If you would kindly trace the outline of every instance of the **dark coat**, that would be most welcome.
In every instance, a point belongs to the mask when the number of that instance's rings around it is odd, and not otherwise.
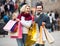
[[[50,28],[50,20],[48,16],[43,13],[38,17],[39,18],[35,17],[35,22],[38,24],[39,28],[42,24],[42,22],[45,22],[46,23],[45,27],[46,25],[46,28]]]
[[[5,26],[5,23],[1,22],[0,23],[0,35],[8,35],[8,32],[4,30],[3,31],[3,27]]]

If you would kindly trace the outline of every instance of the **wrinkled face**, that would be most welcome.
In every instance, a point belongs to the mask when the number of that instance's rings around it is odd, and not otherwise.
[[[25,12],[28,13],[30,13],[30,6],[26,6]]]
[[[42,6],[37,6],[36,9],[37,12],[40,13],[41,13],[43,9]]]

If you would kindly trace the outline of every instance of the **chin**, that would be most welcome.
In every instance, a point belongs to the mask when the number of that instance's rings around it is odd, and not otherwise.
[[[29,13],[31,12],[27,12],[25,13]]]

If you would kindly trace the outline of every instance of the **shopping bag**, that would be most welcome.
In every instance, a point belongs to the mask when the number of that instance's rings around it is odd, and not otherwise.
[[[20,21],[18,24],[18,38],[22,39],[22,25]]]
[[[40,31],[36,32],[38,33],[38,35],[36,43],[40,44],[44,44],[46,42],[46,38],[45,34],[44,29],[41,25],[40,27]]]
[[[2,28],[6,31],[10,31],[13,26],[16,22],[17,21],[9,20],[8,23]]]
[[[22,39],[22,25],[19,21],[18,23],[18,28],[16,32],[10,32],[10,34],[11,38],[15,38]]]
[[[45,27],[44,28],[46,36],[47,39],[50,44],[54,42],[55,41],[53,37]]]
[[[36,41],[37,39],[36,40],[37,32],[37,24],[35,23],[33,23],[32,30],[32,34],[31,32],[32,39],[30,40]]]
[[[13,38],[18,38],[18,31],[16,32],[10,32],[10,37]]]
[[[10,31],[12,32],[16,32],[18,28],[18,22],[16,22],[13,26]]]
[[[44,30],[44,28],[42,28],[42,39],[45,43],[46,41],[46,36]]]
[[[44,27],[40,26],[40,33],[39,40],[39,44],[44,44],[45,42],[43,40],[43,34],[42,30],[43,32],[43,28]]]
[[[28,28],[28,33],[27,38],[25,44],[27,46],[32,46],[32,43],[33,45],[36,41],[36,23],[33,23],[32,27],[29,29]]]

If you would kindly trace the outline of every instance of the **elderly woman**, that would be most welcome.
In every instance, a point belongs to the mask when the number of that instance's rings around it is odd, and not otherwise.
[[[22,8],[20,10],[21,13],[19,14],[16,20],[21,22],[21,23],[23,27],[22,26],[23,30],[23,38],[21,39],[17,39],[18,46],[25,46],[25,43],[26,37],[28,33],[28,28],[31,26],[32,22],[32,18],[30,12],[30,6],[26,4],[27,5],[22,6]]]

